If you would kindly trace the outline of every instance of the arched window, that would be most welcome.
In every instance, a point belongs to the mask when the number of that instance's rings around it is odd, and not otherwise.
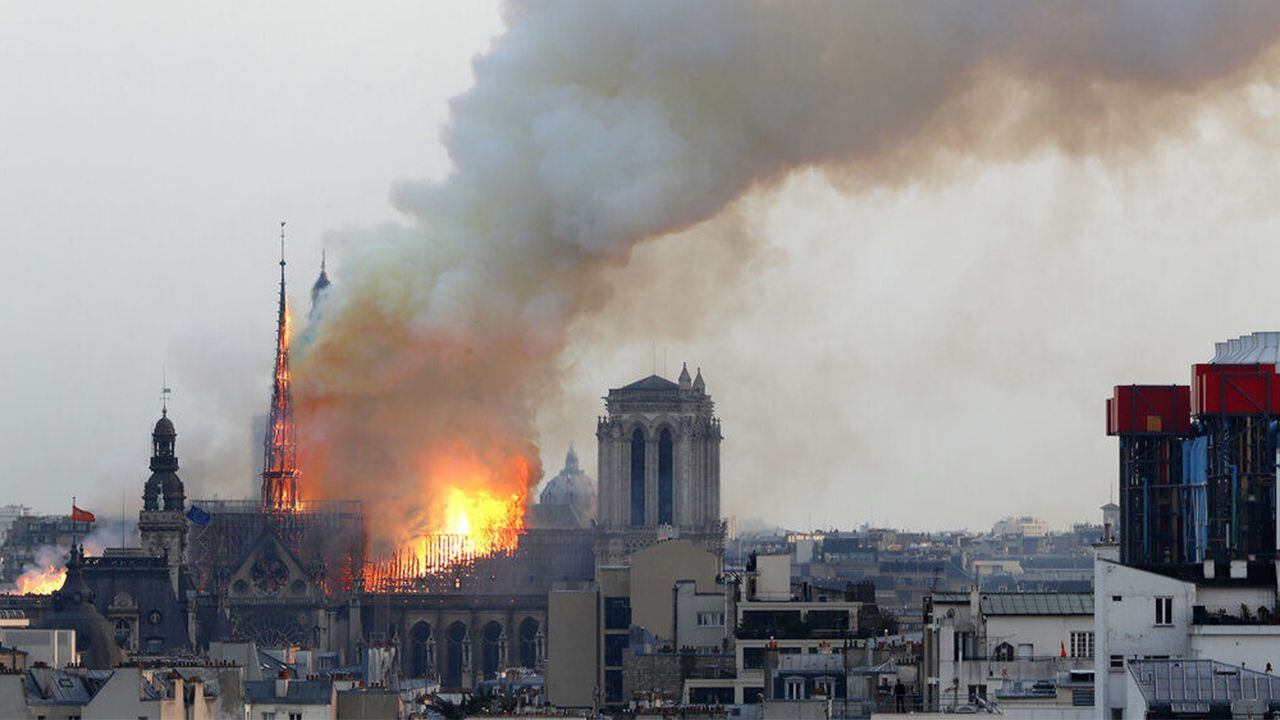
[[[1002,642],[995,648],[994,655],[994,659],[998,661],[1011,661],[1014,657],[1014,650],[1013,646],[1006,642]]]
[[[642,429],[638,428],[633,433],[631,442],[630,505],[631,509],[630,516],[632,526],[639,527],[645,525],[645,465],[646,443],[644,434]]]
[[[461,687],[462,681],[462,671],[467,650],[467,627],[461,622],[455,622],[447,628],[447,650],[445,663],[441,681],[444,688],[455,689]]]
[[[434,648],[431,642],[431,625],[421,620],[413,626],[410,633],[411,639],[410,664],[411,676],[415,678],[425,677],[431,669],[430,649]]]
[[[497,621],[492,621],[484,625],[482,632],[482,672],[484,679],[491,679],[496,677],[503,663],[502,650],[502,627]]]
[[[673,444],[670,430],[665,428],[661,431],[658,447],[658,524],[674,524],[673,515],[674,476],[673,457]]]
[[[537,637],[539,625],[536,619],[526,617],[519,625],[519,659],[521,667],[530,668],[537,668]]]

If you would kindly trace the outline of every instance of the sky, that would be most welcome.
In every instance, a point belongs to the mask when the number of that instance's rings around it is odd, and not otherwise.
[[[1113,384],[1187,382],[1191,364],[1211,357],[1214,341],[1278,326],[1269,290],[1276,252],[1275,86],[1255,82],[1134,155],[1123,149],[1078,155],[1050,147],[1016,155],[957,155],[929,174],[870,186],[818,169],[802,169],[748,192],[717,217],[643,244],[605,275],[613,295],[570,325],[561,392],[537,409],[538,440],[546,470],[554,473],[571,441],[589,469],[594,466],[594,423],[604,392],[655,371],[674,378],[683,362],[701,368],[723,423],[724,512],[799,528],[881,523],[916,528],[983,528],[1006,514],[1033,514],[1060,526],[1098,518],[1116,479],[1116,444],[1104,435],[1103,402]],[[6,500],[63,512],[74,495],[101,510],[138,505],[161,388],[168,383],[188,496],[244,497],[255,485],[253,418],[267,409],[273,348],[279,220],[288,220],[290,295],[303,305],[325,247],[336,283],[343,281],[355,230],[400,218],[389,197],[396,180],[446,177],[452,165],[442,140],[450,101],[474,83],[472,63],[504,28],[492,4],[371,3],[360,7],[321,3],[183,5],[0,2],[0,338],[0,484]]]

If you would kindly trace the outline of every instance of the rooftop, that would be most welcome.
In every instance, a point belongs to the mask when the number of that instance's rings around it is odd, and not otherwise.
[[[1034,615],[1093,615],[1093,592],[984,592],[979,595],[980,611],[987,616]],[[968,604],[971,596],[966,592],[936,592],[931,595],[934,604]]]
[[[1280,701],[1280,677],[1212,660],[1170,659],[1166,660],[1137,659],[1128,661],[1128,669],[1149,707],[1165,706],[1178,713],[1208,713],[1211,706],[1227,706],[1238,700],[1258,700],[1269,705]]]

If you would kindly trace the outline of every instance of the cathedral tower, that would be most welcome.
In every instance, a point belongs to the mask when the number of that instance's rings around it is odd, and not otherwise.
[[[291,400],[289,358],[289,322],[285,289],[284,222],[281,222],[281,237],[280,283],[278,305],[277,342],[272,397],[264,439],[264,467],[262,475],[262,503],[264,512],[291,512],[297,510],[299,498],[299,472],[297,467],[295,430]]]
[[[606,401],[606,415],[598,420],[599,495],[597,521],[603,535],[597,546],[597,562],[623,562],[632,552],[665,537],[683,537],[699,543],[713,552],[723,552],[723,528],[720,518],[719,450],[722,437],[719,423],[699,368],[696,379],[691,379],[685,367],[676,383],[655,375],[609,391]]]
[[[166,558],[175,592],[178,588],[180,570],[183,564],[186,550],[187,524],[184,486],[177,474],[176,433],[173,422],[167,418],[167,407],[153,429],[150,468],[152,472],[144,487],[143,508],[139,514],[139,528],[143,551],[153,556],[162,556]]]

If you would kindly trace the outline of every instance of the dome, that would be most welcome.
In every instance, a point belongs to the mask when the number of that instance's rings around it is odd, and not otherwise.
[[[170,473],[165,476],[162,481],[162,488],[165,510],[182,510],[185,492],[183,484],[177,475]]]
[[[115,633],[111,623],[93,606],[94,594],[85,581],[82,573],[83,551],[78,547],[73,547],[67,565],[67,575],[63,587],[53,593],[54,612],[47,614],[38,627],[45,629],[70,629],[76,631],[76,649],[81,655],[81,663],[89,669],[109,669],[123,660],[122,653],[115,640]]]
[[[157,422],[153,431],[153,436],[176,436],[176,432],[175,427],[172,421],[165,414]]]
[[[547,482],[539,496],[539,503],[543,505],[573,505],[589,515],[595,503],[595,489],[591,480],[581,469],[574,449],[571,447],[567,453],[564,468]]]
[[[159,510],[159,499],[164,489],[164,476],[159,473],[153,473],[148,479],[144,486],[144,510]]]

